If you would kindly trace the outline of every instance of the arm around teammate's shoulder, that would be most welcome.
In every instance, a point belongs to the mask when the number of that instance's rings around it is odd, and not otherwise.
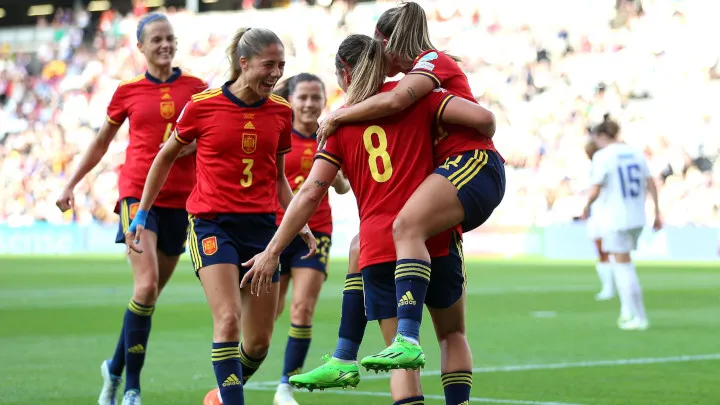
[[[496,121],[493,113],[478,104],[459,97],[449,96],[450,97],[441,113],[441,118],[443,122],[451,124],[457,124],[475,129],[483,136],[490,138],[494,137],[496,126]]]

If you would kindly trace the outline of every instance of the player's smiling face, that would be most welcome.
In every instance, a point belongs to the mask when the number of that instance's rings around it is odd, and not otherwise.
[[[142,42],[137,45],[147,60],[148,64],[160,67],[167,67],[171,65],[176,51],[176,39],[172,25],[166,21],[161,20],[148,23],[143,29]]]
[[[271,44],[264,49],[261,53],[248,59],[244,57],[239,58],[243,70],[242,74],[247,85],[261,97],[265,98],[270,96],[275,85],[283,75],[285,66],[284,47],[279,44]]]
[[[312,124],[317,122],[326,103],[326,99],[323,87],[321,83],[317,81],[305,81],[297,83],[293,93],[288,99],[292,107],[296,120],[303,124]]]

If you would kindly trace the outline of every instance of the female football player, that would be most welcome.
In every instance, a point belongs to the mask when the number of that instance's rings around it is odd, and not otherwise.
[[[243,384],[261,365],[269,349],[278,299],[279,269],[256,278],[270,293],[253,297],[248,289],[240,289],[239,282],[244,272],[239,265],[265,248],[276,230],[275,208],[277,203],[286,208],[292,198],[292,191],[285,176],[284,157],[291,149],[292,109],[285,99],[272,94],[272,89],[283,74],[285,61],[283,44],[274,32],[260,28],[239,30],[227,50],[231,68],[231,78],[222,87],[195,95],[182,112],[173,138],[168,141],[156,158],[150,170],[138,211],[126,235],[126,242],[133,250],[142,251],[138,246],[145,236],[144,229],[148,212],[183,146],[197,141],[197,182],[186,204],[190,217],[189,245],[194,267],[204,289],[213,317],[212,362],[221,398],[228,405],[244,404]],[[315,253],[315,241],[306,225],[302,233],[310,248],[307,257]],[[243,340],[240,344],[240,329],[243,333]]]
[[[491,136],[494,132],[494,122],[478,132],[455,125],[438,125],[434,149],[436,168],[407,202],[393,223],[392,232],[397,254],[397,269],[411,265],[430,273],[430,256],[424,242],[429,238],[460,223],[464,233],[483,224],[502,200],[505,190],[505,177],[503,161],[495,149]],[[475,103],[467,78],[452,57],[435,49],[430,40],[425,12],[417,3],[407,2],[400,6],[389,10],[382,14],[376,25],[375,38],[384,44],[385,55],[406,75],[392,91],[379,93],[355,105],[335,111],[321,126],[318,132],[321,147],[328,134],[333,132],[337,125],[376,119],[403,111],[436,88],[441,87],[455,95]],[[423,353],[418,343],[422,312],[413,312],[406,306],[400,306],[398,310],[399,324],[398,335],[403,336],[404,345],[397,342],[376,355],[362,361],[370,369],[407,368],[401,359],[411,357],[411,353]],[[421,302],[427,290],[427,280],[418,274],[397,283],[396,296],[398,303],[408,290]]]
[[[399,114],[367,123],[342,126],[338,132],[316,156],[316,163],[289,208],[277,232],[264,252],[249,261],[253,266],[241,283],[250,282],[253,290],[266,288],[262,282],[278,263],[280,253],[291,241],[298,224],[311,216],[340,167],[344,169],[357,198],[360,217],[360,255],[359,266],[362,270],[362,283],[358,287],[364,291],[367,320],[378,320],[387,345],[396,335],[398,306],[409,306],[414,311],[422,311],[423,304],[428,304],[442,350],[444,379],[449,378],[458,389],[446,391],[446,396],[454,404],[469,400],[472,360],[465,333],[464,310],[464,275],[461,250],[458,237],[459,227],[451,228],[428,240],[427,246],[434,261],[432,276],[419,267],[410,265],[395,269],[395,255],[390,233],[381,231],[389,228],[405,202],[433,169],[430,128],[439,121],[484,128],[493,121],[492,115],[477,104],[456,97],[440,89]],[[351,35],[340,45],[336,58],[336,69],[339,85],[347,92],[346,99],[348,106],[360,102],[363,97],[378,91],[390,92],[397,82],[383,84],[387,70],[381,44],[366,35]],[[358,364],[354,361],[333,357],[324,365],[306,374],[290,377],[290,383],[311,389],[355,385],[359,382]],[[395,404],[423,404],[418,372],[410,373],[398,370],[392,376],[391,389]],[[395,282],[417,273],[428,278],[428,293],[421,302],[407,290],[399,303],[395,298]],[[402,359],[413,369],[424,366],[424,354],[417,352],[414,359]],[[404,337],[397,336],[396,341],[403,344]]]
[[[172,26],[165,15],[152,13],[140,19],[137,29],[137,46],[147,61],[147,70],[144,74],[120,83],[108,107],[107,118],[66,185],[56,203],[63,212],[74,207],[73,189],[101,160],[122,123],[129,118],[129,143],[119,177],[119,199],[116,209],[120,216],[120,224],[115,243],[125,243],[124,235],[136,214],[148,171],[162,144],[169,139],[180,111],[193,95],[207,88],[205,81],[189,75],[172,66],[176,48],[176,40]],[[126,371],[126,381],[123,405],[140,404],[140,374],[145,358],[154,307],[159,295],[171,276],[185,247],[188,223],[185,203],[195,183],[195,159],[192,155],[195,144],[180,149],[176,163],[168,175],[169,180],[162,188],[152,206],[147,207],[146,232],[139,248],[146,252],[141,256],[130,251],[128,259],[133,270],[134,292],[124,316],[123,325],[113,358],[101,364],[103,383],[98,403],[102,405],[115,404],[122,373]]]

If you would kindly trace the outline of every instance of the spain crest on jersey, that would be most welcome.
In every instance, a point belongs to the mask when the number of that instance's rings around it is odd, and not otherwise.
[[[162,101],[160,104],[160,110],[162,118],[166,119],[170,119],[174,117],[175,113],[175,109],[174,102],[172,101]]]
[[[255,152],[257,144],[257,135],[249,133],[242,133],[242,149],[244,153],[250,154]]]
[[[203,253],[208,256],[215,254],[218,251],[217,238],[216,236],[213,236],[205,238],[202,241],[202,245]]]
[[[301,161],[301,171],[304,173],[309,173],[312,167],[313,163],[313,157],[302,156]]]

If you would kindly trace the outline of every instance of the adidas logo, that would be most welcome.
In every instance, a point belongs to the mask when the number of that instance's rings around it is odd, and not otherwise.
[[[138,344],[128,349],[128,353],[135,354],[141,354],[145,353],[145,349],[142,344]]]
[[[249,121],[244,125],[244,129],[255,129],[255,128],[252,122],[250,121]]]
[[[469,401],[464,401],[458,404],[459,405],[469,405]]]
[[[233,372],[223,383],[222,386],[224,387],[242,385],[242,383]]]
[[[416,301],[410,291],[407,291],[401,298],[398,302],[398,306],[409,305],[416,305]]]

